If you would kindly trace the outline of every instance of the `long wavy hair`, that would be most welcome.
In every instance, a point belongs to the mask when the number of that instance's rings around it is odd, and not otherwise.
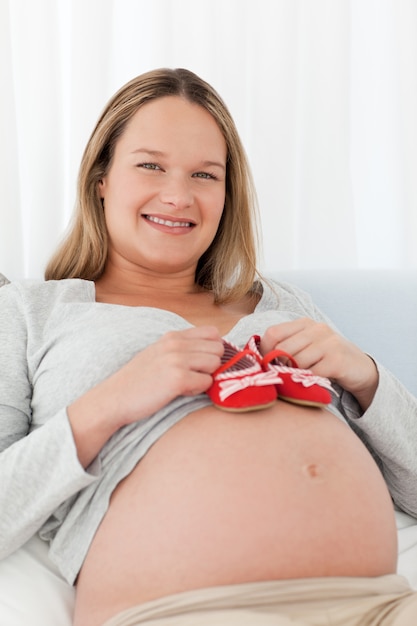
[[[46,267],[45,280],[58,280],[68,278],[79,278],[95,281],[103,274],[108,252],[108,236],[99,189],[99,182],[108,172],[117,142],[129,121],[139,108],[149,101],[168,96],[179,96],[202,107],[210,113],[217,123],[225,139],[227,151],[225,204],[218,230],[210,246],[198,261],[195,277],[196,284],[213,292],[216,303],[237,300],[251,291],[257,271],[256,265],[258,240],[256,195],[246,155],[234,122],[224,102],[211,86],[189,70],[164,68],[145,73],[133,79],[120,89],[110,100],[101,115],[85,148],[79,171],[75,212],[67,233]]]

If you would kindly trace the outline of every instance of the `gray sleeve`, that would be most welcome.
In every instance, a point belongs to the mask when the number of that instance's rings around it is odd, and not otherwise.
[[[352,427],[374,454],[383,474],[395,504],[402,510],[417,518],[417,399],[385,368],[377,362],[379,373],[379,385],[372,404],[362,416],[357,413],[354,402],[345,402],[345,413],[349,422]]]
[[[16,290],[11,287],[2,287],[0,291],[0,558],[7,556],[31,537],[62,502],[96,479],[94,471],[86,472],[79,463],[65,407],[44,425],[31,432],[31,382],[28,375],[27,360],[27,332],[25,312]]]
[[[26,542],[32,535],[36,533],[61,503],[97,479],[92,468],[90,472],[86,472],[78,462],[70,426],[64,409],[61,413],[27,436],[14,443],[0,454],[0,558],[4,558]]]

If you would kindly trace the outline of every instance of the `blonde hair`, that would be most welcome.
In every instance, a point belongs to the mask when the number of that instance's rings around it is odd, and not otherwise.
[[[226,190],[225,204],[219,228],[211,245],[199,260],[195,276],[196,284],[213,292],[216,302],[234,301],[251,291],[256,274],[257,228],[257,212],[256,197],[251,174],[244,149],[233,120],[225,104],[213,88],[195,74],[185,69],[159,69],[138,76],[121,88],[110,100],[101,115],[91,135],[84,152],[79,171],[76,206],[74,216],[67,235],[48,263],[45,273],[45,280],[72,278],[79,278],[95,281],[102,275],[106,263],[108,248],[108,240],[103,208],[99,192],[99,182],[106,174],[110,166],[116,145],[130,119],[143,104],[155,99],[172,95],[180,96],[202,107],[212,115],[223,134],[227,147]]]

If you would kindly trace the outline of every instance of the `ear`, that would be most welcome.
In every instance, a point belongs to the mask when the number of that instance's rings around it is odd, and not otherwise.
[[[98,180],[98,187],[100,198],[103,199],[104,197],[105,192],[106,182],[105,178]]]

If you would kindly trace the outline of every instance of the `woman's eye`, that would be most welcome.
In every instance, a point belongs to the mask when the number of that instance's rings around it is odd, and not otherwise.
[[[207,172],[198,172],[193,175],[193,176],[198,178],[207,179],[214,179],[215,181],[216,177],[214,175]]]
[[[139,166],[137,167],[149,170],[157,170],[161,168],[156,164],[154,163],[141,163],[137,165]]]

